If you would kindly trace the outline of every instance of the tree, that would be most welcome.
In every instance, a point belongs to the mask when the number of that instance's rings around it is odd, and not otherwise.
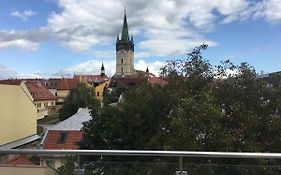
[[[164,86],[153,86],[146,84],[136,89],[130,89],[124,93],[124,101],[115,106],[106,106],[93,114],[93,118],[84,124],[83,131],[83,138],[79,145],[81,149],[114,149],[137,150],[177,150],[200,151],[253,151],[280,152],[280,141],[281,133],[277,131],[281,126],[281,120],[279,116],[280,100],[275,95],[281,93],[279,85],[274,89],[269,89],[262,80],[257,79],[255,69],[246,63],[235,65],[228,61],[222,63],[214,68],[201,55],[201,51],[207,49],[206,44],[194,49],[185,60],[169,61],[162,69],[161,75],[169,82]],[[251,169],[243,167],[227,167],[229,168],[213,167],[205,171],[196,169],[192,170],[192,174],[219,174],[240,173],[244,174],[248,172],[261,174],[258,169]],[[224,163],[234,164],[253,163],[263,166],[268,164],[268,160],[253,161],[245,160],[199,159],[185,160],[191,163],[211,163],[215,164]],[[144,158],[134,158],[105,157],[102,161],[123,161],[128,162],[144,161]],[[104,169],[108,174],[126,169],[134,168],[139,169],[138,165],[125,165]],[[172,162],[176,160],[165,158],[150,158],[150,162]],[[154,172],[152,167],[148,167],[138,170],[138,174],[147,174]],[[278,170],[264,171],[264,174],[278,173]],[[162,168],[169,170],[168,165]]]
[[[88,84],[84,82],[80,82],[75,88],[71,89],[69,94],[64,100],[64,102],[62,110],[60,111],[59,118],[61,121],[66,119],[70,117],[77,112],[77,111],[81,106],[81,108],[85,108],[88,107],[89,109],[96,108],[94,109],[98,108],[99,104],[95,97],[95,91],[94,87],[93,87]]]

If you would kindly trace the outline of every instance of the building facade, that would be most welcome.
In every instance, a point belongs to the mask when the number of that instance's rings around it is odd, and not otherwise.
[[[37,110],[33,102],[33,99],[26,86],[24,82],[20,82],[17,84],[0,84],[0,112],[1,110],[0,117],[0,146],[1,146],[30,137],[36,135],[37,118],[36,117]]]

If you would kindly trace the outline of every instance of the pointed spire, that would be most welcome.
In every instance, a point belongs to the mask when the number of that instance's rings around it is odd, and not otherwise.
[[[126,8],[124,11],[124,18],[122,32],[121,40],[127,42],[129,41],[129,36],[128,27],[126,13]]]
[[[102,61],[101,72],[100,76],[105,76],[105,70],[103,62]]]
[[[102,65],[101,70],[105,70],[103,62],[102,61]]]
[[[117,43],[120,39],[119,40],[119,35],[117,35],[116,41]]]
[[[149,73],[149,70],[147,65],[146,73]]]

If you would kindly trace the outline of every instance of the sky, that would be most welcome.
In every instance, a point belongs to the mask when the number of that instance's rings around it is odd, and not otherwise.
[[[281,0],[173,0],[140,0],[136,1],[122,0],[0,0],[0,79],[13,78],[33,78],[70,77],[74,74],[100,74],[101,62],[104,62],[106,73],[111,77],[115,71],[115,48],[116,36],[121,33],[124,11],[126,9],[130,35],[134,36],[135,48],[135,69],[144,70],[148,66],[151,73],[158,74],[161,66],[165,65],[166,60],[185,59],[187,53],[204,42],[210,46],[203,54],[205,59],[209,60],[212,65],[217,65],[220,61],[229,59],[236,64],[247,62],[254,67],[258,73],[262,71],[266,73],[281,71]]]

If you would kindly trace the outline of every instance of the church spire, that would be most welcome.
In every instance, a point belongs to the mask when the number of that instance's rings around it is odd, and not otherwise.
[[[101,72],[100,76],[105,76],[105,70],[103,62],[102,61]]]
[[[129,36],[128,27],[126,13],[126,8],[124,11],[124,18],[122,31],[121,40],[127,42],[129,41]]]

